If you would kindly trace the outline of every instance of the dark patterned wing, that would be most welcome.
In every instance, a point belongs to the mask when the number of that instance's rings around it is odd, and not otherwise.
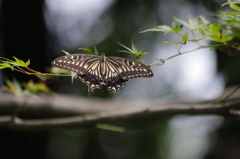
[[[153,73],[151,69],[147,66],[138,62],[129,59],[118,57],[107,57],[106,64],[106,70],[107,68],[106,74],[104,80],[106,83],[107,89],[114,93],[115,93],[120,89],[125,86],[128,80],[131,79],[145,77],[152,77],[153,75]]]
[[[87,73],[87,69],[88,69],[90,64],[92,64],[88,61],[95,61],[99,60],[99,56],[84,54],[71,54],[69,55],[63,56],[56,59],[52,61],[51,65],[55,67],[66,69],[70,71],[72,71],[80,75],[83,75]]]
[[[71,54],[69,55],[63,56],[56,59],[51,62],[52,66],[61,68],[66,69],[70,71],[72,71],[78,74],[81,81],[87,85],[88,87],[89,97],[91,92],[94,89],[100,89],[101,87],[102,78],[100,70],[100,56],[85,54]]]

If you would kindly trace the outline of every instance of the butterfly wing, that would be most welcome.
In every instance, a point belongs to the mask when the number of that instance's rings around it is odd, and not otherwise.
[[[129,59],[118,57],[107,57],[106,64],[107,71],[104,79],[106,82],[107,89],[115,93],[120,89],[125,86],[128,80],[131,79],[145,77],[152,77],[153,75],[153,73],[151,69],[147,66],[138,62]]]
[[[102,60],[105,58],[104,53],[102,57],[94,55],[84,54],[72,54],[70,55],[63,56],[56,59],[52,62],[52,66],[58,67],[72,71],[78,74],[81,81],[88,86],[89,97],[92,90],[101,88],[101,85],[106,85],[107,89],[114,93],[115,93],[120,89],[125,86],[129,79],[144,77],[152,77],[153,73],[149,67],[145,65],[135,61],[129,59],[118,57],[106,57],[106,60]],[[104,76],[104,79],[102,78],[101,65],[105,66],[106,72]]]
[[[66,69],[70,71],[74,72],[78,74],[81,81],[87,85],[88,87],[89,97],[92,90],[98,88],[96,89],[100,89],[102,80],[100,69],[100,65],[99,60],[100,62],[100,57],[95,55],[83,54],[70,54],[72,55],[68,55],[60,57],[52,61],[52,66],[61,68]]]

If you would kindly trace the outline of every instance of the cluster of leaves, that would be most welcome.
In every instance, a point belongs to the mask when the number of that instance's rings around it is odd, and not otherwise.
[[[167,43],[172,43],[178,45],[182,45],[188,42],[193,42],[200,46],[198,42],[202,40],[206,40],[210,41],[212,45],[206,46],[202,46],[202,48],[206,48],[206,47],[210,48],[212,46],[216,48],[221,49],[230,55],[240,55],[240,28],[240,8],[235,4],[240,4],[240,2],[229,2],[222,4],[225,5],[229,4],[234,11],[227,12],[223,11],[219,11],[216,15],[218,19],[216,22],[211,22],[203,16],[201,15],[197,17],[192,17],[194,16],[188,15],[187,21],[182,20],[175,17],[172,22],[172,26],[162,25],[156,26],[152,28],[142,31],[141,33],[152,31],[157,31],[164,32],[164,34],[170,33],[174,33],[180,36],[181,40],[180,42],[173,42],[167,41]],[[186,31],[183,35],[179,33],[182,31],[183,27],[187,28],[193,35],[193,39],[190,39]],[[201,38],[195,40],[195,34],[196,35]],[[234,50],[225,49],[230,47]]]
[[[25,95],[35,95],[39,92],[43,92],[50,93],[51,91],[46,85],[44,81],[45,81],[48,79],[43,77],[47,74],[43,74],[43,73],[30,69],[28,66],[30,65],[30,59],[26,62],[17,58],[18,57],[14,57],[13,56],[14,60],[11,60],[6,58],[0,57],[3,60],[0,60],[0,69],[4,69],[9,68],[13,71],[17,71],[22,73],[30,75],[34,75],[38,77],[38,78],[42,81],[38,83],[34,83],[31,79],[29,82],[25,83],[20,83],[15,79],[14,78],[11,82],[9,79],[6,79],[6,85],[0,89],[2,90],[14,93],[16,96]]]
[[[132,40],[131,47],[131,48],[128,47],[118,42],[118,44],[125,48],[127,50],[118,50],[118,52],[123,52],[133,54],[132,60],[137,61],[141,63],[143,63],[144,62],[142,58],[143,53],[144,54],[148,54],[147,53],[139,50],[137,48],[133,41]],[[91,49],[87,48],[79,48],[79,50],[83,50],[87,52],[89,54],[91,54],[99,56],[98,50],[96,48],[95,46],[93,52]],[[68,53],[64,51],[66,54],[70,54]]]
[[[118,44],[125,48],[126,49],[128,50],[118,50],[119,52],[123,52],[133,54],[132,59],[132,60],[142,63],[146,64],[145,63],[142,58],[142,55],[147,54],[147,53],[137,49],[136,45],[132,42],[134,41],[132,41],[131,48],[129,48],[118,42]]]
[[[9,68],[11,68],[13,71],[14,67],[21,67],[28,68],[28,67],[30,63],[30,59],[26,62],[23,61],[15,57],[12,57],[16,60],[15,61],[2,57],[0,58],[4,59],[0,61],[3,63],[0,63],[0,69]]]
[[[20,83],[15,79],[14,78],[11,82],[9,79],[6,79],[6,85],[2,87],[3,92],[4,91],[7,91],[13,93],[17,96],[26,95],[38,95],[39,91],[40,92],[52,93],[51,89],[47,87],[48,86],[44,83],[35,83],[31,80],[30,80],[27,82]]]

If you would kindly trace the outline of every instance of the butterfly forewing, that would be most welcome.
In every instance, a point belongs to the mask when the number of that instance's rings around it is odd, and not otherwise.
[[[71,54],[73,55],[68,55],[60,57],[52,61],[52,66],[53,66],[65,69],[78,73],[79,75],[83,75],[87,73],[88,67],[94,60],[97,61],[99,60],[99,56],[83,54]]]
[[[113,68],[122,78],[127,80],[128,79],[138,78],[143,77],[152,77],[153,75],[152,71],[151,70],[148,66],[145,65],[135,61],[129,59],[117,57],[108,57],[108,58],[107,62],[111,64],[110,66],[114,66]]]
[[[100,56],[84,54],[70,54],[72,55],[68,55],[60,57],[52,61],[52,66],[53,66],[69,70],[70,71],[76,72],[79,76],[80,80],[88,86],[88,92],[90,93],[92,90],[97,88],[100,89],[100,82],[102,81],[101,72],[100,74],[99,64]]]

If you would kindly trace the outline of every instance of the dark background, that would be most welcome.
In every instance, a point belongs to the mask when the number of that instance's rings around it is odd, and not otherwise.
[[[86,129],[58,130],[52,130],[45,132],[19,132],[0,130],[0,158],[50,158],[113,158],[137,158],[141,159],[170,158],[175,158],[171,155],[174,145],[171,141],[172,136],[168,136],[170,129],[168,126],[169,119],[165,120],[148,123],[144,123],[140,121],[136,123],[124,123],[123,126],[130,130],[125,133],[111,132],[94,128]],[[69,52],[77,52],[78,47],[91,47],[96,46],[94,41],[102,34],[97,31],[100,28],[97,22],[92,28],[94,36],[89,33],[88,42],[82,43],[79,42],[79,46],[69,48],[61,45],[57,36],[48,30],[46,26],[46,20],[44,14],[45,1],[39,0],[27,0],[23,1],[1,0],[0,39],[0,56],[11,59],[15,56],[25,61],[31,58],[31,68],[45,73],[50,66],[51,61],[61,55],[61,49],[68,49]],[[115,41],[118,41],[124,44],[130,44],[131,40],[138,42],[140,38],[146,38],[147,41],[142,49],[150,50],[160,33],[140,36],[137,32],[157,25],[164,24],[169,18],[168,26],[172,20],[172,16],[181,16],[179,15],[173,15],[171,10],[163,12],[156,10],[156,6],[160,2],[157,0],[145,0],[136,1],[116,0],[105,12],[102,16],[103,19],[111,14],[113,26],[111,33],[104,39],[96,42],[98,47],[109,55],[124,56],[116,51],[122,49]],[[213,159],[238,158],[240,154],[239,121],[233,121],[223,120],[217,127],[214,131],[208,134],[208,138],[209,142],[207,150],[199,154],[197,158]],[[239,83],[239,57],[230,57],[219,50],[216,55],[217,59],[217,71],[225,74],[225,86],[231,86]],[[181,11],[181,4],[189,4],[192,8],[193,14],[205,13],[203,14],[214,13],[220,9],[220,5],[225,1],[216,1],[210,0],[198,1],[194,0],[173,2],[163,0],[161,4],[166,6],[166,8],[176,8]],[[83,96],[87,96],[87,90],[83,83],[77,82],[72,86],[69,79],[60,78],[59,82],[53,82],[49,85],[52,89],[61,93],[72,94],[77,94]],[[30,77],[37,81],[37,79],[33,77],[9,70],[1,70],[2,82],[7,78],[11,79],[15,77],[20,81],[28,81]],[[103,98],[111,98],[114,97],[105,90],[100,90],[94,95]],[[186,150],[185,156],[191,157]],[[80,90],[81,86],[85,88]],[[154,19],[154,23],[150,21]]]

